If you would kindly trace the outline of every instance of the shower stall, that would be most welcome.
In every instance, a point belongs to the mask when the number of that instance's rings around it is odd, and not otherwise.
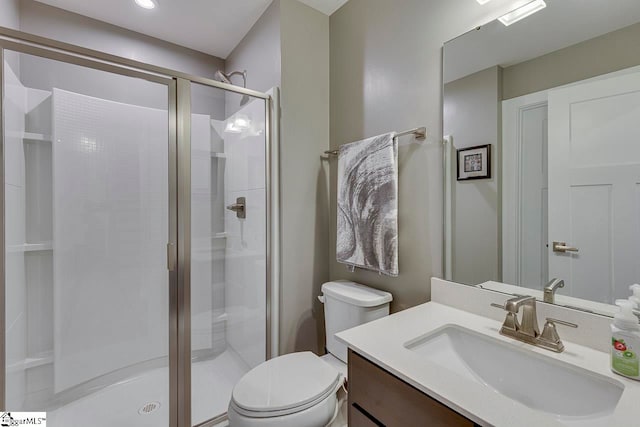
[[[4,338],[0,344],[0,403],[5,411],[46,411],[49,426],[206,426],[224,419],[233,385],[248,370],[272,356],[277,349],[277,326],[271,310],[277,310],[277,223],[273,221],[277,182],[272,168],[277,160],[272,122],[277,108],[277,89],[265,94],[5,29],[0,29],[1,122],[2,148],[0,199],[1,230],[0,323]]]

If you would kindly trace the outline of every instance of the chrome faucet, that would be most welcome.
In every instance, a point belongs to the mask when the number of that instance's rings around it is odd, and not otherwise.
[[[543,300],[547,303],[555,303],[555,294],[558,288],[563,288],[565,284],[563,280],[555,278],[550,281],[547,284],[544,288],[544,296]]]
[[[491,304],[492,306],[504,309],[507,313],[505,320],[500,330],[500,334],[530,344],[556,352],[560,353],[564,350],[564,346],[556,330],[556,324],[577,328],[576,324],[551,318],[547,318],[542,333],[540,333],[538,325],[536,307],[536,301],[535,297],[527,296],[518,296],[508,300],[503,305],[497,304]],[[522,307],[522,312],[521,321],[518,320],[518,313]]]
[[[537,321],[536,302],[535,297],[529,296],[518,296],[520,297],[512,298],[505,303],[503,308],[516,317],[516,325],[517,323],[517,315],[521,307],[522,309],[522,315],[520,324],[518,326],[517,331],[521,334],[532,337],[536,337],[540,335]]]

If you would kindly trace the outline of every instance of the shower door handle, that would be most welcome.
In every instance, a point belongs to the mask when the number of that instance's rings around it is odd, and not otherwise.
[[[175,271],[176,267],[176,251],[175,244],[173,243],[167,243],[166,250],[167,248],[167,267],[168,271]]]
[[[579,249],[575,247],[568,246],[565,242],[558,242],[554,241],[553,244],[553,252],[565,253],[568,252],[579,252]]]
[[[241,219],[245,219],[246,217],[246,198],[244,197],[240,197],[236,199],[236,203],[230,205],[225,208],[236,213],[236,217]]]

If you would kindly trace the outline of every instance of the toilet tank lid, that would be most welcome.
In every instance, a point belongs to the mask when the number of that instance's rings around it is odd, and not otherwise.
[[[356,306],[365,307],[376,307],[391,302],[393,298],[390,293],[371,288],[355,282],[343,280],[338,280],[325,283],[322,286],[322,291],[325,296],[329,296],[336,299]]]

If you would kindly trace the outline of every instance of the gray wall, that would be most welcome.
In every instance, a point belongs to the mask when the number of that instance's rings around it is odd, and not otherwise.
[[[19,29],[20,24],[19,17],[19,0],[0,0],[0,26],[15,29]],[[7,52],[5,59],[17,77],[20,77],[20,67],[18,55]]]
[[[399,258],[400,276],[396,279],[361,271],[349,274],[345,267],[335,262],[335,191],[332,191],[331,215],[330,274],[332,279],[347,278],[377,287],[394,293],[393,311],[409,307],[430,300],[429,277],[442,275],[442,191],[443,183],[441,158],[442,112],[442,70],[441,51],[443,43],[481,24],[488,22],[509,11],[514,6],[512,1],[494,1],[482,6],[471,0],[351,0],[331,17],[331,147],[392,130],[402,130],[418,126],[426,126],[429,133],[428,142],[421,146],[402,147],[399,151],[400,172],[399,177]],[[335,162],[332,163],[331,188],[335,188]]]
[[[274,87],[280,87],[281,77],[281,61],[280,0],[274,0],[247,34],[226,59],[226,72],[248,70],[247,87],[264,92]],[[227,117],[238,110],[241,96],[234,94],[227,94]],[[243,80],[239,77],[234,77],[233,82],[240,85]]]
[[[33,0],[20,0],[20,29],[26,32],[136,60],[199,76],[212,77],[217,69],[224,69],[224,61],[219,58],[189,49],[151,37],[96,20],[39,3]]]
[[[319,156],[329,147],[329,17],[295,0],[281,0],[282,35],[282,95],[281,150],[281,215],[282,221],[281,352],[309,350],[321,352],[324,346],[322,306],[317,299],[322,284],[328,280],[328,232],[329,226],[328,171]]]
[[[528,61],[505,68],[503,74],[503,93],[504,99],[508,99],[609,73],[638,65],[640,64],[640,23],[630,26],[604,35],[548,54]]]
[[[0,0],[0,26],[15,29],[19,29],[19,0]]]
[[[456,158],[452,159],[452,204],[452,281],[475,284],[490,280],[500,281],[501,267],[501,226],[499,213],[501,209],[500,162],[501,121],[501,68],[496,66],[446,84],[444,88],[444,134],[453,136],[454,148],[460,149],[478,145],[491,144],[492,156],[492,179],[457,181]]]

